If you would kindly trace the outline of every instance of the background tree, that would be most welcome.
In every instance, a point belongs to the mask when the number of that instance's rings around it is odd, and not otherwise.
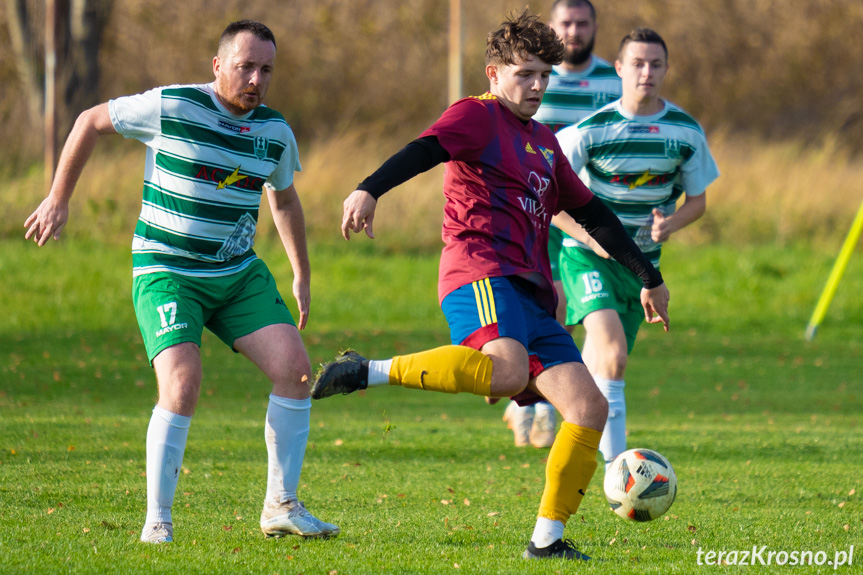
[[[105,29],[108,23],[113,0],[54,0],[56,8],[56,26],[55,35],[56,57],[57,131],[61,138],[68,132],[78,113],[100,101],[100,70],[98,57]],[[25,94],[26,107],[30,126],[42,125],[44,121],[46,12],[45,3],[32,0],[6,0],[8,34],[21,89],[19,93]]]

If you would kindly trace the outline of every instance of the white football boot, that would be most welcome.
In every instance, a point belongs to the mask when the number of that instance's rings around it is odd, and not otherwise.
[[[297,535],[310,538],[323,538],[336,537],[341,533],[338,526],[319,520],[306,510],[303,503],[294,499],[280,503],[269,500],[265,501],[260,521],[261,529],[268,537],[281,537],[287,535]]]

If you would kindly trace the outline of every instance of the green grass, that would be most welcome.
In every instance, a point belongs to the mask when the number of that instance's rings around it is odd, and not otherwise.
[[[315,514],[341,525],[343,536],[331,541],[265,540],[257,526],[266,475],[263,423],[269,386],[252,366],[209,335],[203,346],[205,377],[174,506],[175,544],[143,547],[137,540],[145,510],[144,439],[156,392],[131,307],[130,257],[127,248],[63,242],[39,250],[16,239],[0,242],[4,311],[0,336],[0,573],[427,573],[698,572],[697,551],[742,550],[764,545],[775,551],[846,551],[855,544],[855,566],[861,562],[863,403],[863,259],[856,253],[815,341],[806,343],[801,336],[836,254],[804,248],[668,247],[664,272],[672,293],[672,332],[645,325],[628,369],[629,445],[655,448],[673,461],[680,483],[679,499],[666,517],[644,525],[625,522],[611,513],[602,495],[599,473],[567,532],[587,553],[607,560],[596,566],[520,560],[530,534],[543,484],[546,450],[516,449],[500,419],[503,410],[468,395],[449,396],[387,388],[315,403],[300,495]],[[377,358],[448,343],[447,329],[436,299],[437,254],[397,254],[381,243],[356,241],[313,251],[313,311],[304,337],[314,364],[331,357],[348,345]],[[260,249],[287,295],[290,268],[274,246]],[[788,567],[773,566],[756,572],[786,572]],[[794,570],[820,573],[828,566]]]

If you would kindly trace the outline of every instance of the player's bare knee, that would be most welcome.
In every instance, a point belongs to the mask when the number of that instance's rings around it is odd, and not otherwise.
[[[603,351],[599,360],[599,369],[597,375],[609,379],[623,379],[627,364],[628,357],[626,348],[621,348],[611,345]]]
[[[496,397],[507,397],[515,395],[523,391],[527,388],[529,381],[529,370],[527,367],[515,366],[509,363],[499,362],[495,362],[492,373],[492,380],[491,385],[492,395]]]

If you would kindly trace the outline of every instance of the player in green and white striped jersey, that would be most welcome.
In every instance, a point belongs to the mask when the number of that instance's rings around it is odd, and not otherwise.
[[[49,195],[26,222],[26,236],[42,247],[51,236],[58,240],[68,218],[68,205],[78,179],[100,136],[118,133],[147,145],[142,208],[133,240],[134,303],[143,339],[157,378],[159,395],[147,432],[147,516],[140,540],[151,544],[173,541],[172,506],[191,420],[198,400],[202,377],[200,350],[202,330],[205,326],[236,351],[245,354],[273,383],[264,426],[268,455],[268,480],[260,527],[269,537],[293,534],[309,537],[338,536],[339,527],[316,519],[296,497],[310,425],[309,360],[297,328],[305,327],[310,303],[310,274],[302,208],[293,184],[294,172],[300,170],[296,141],[282,115],[262,105],[273,71],[276,52],[275,37],[264,24],[247,20],[231,23],[223,32],[213,66],[215,80],[212,84],[171,86],[113,100],[81,113],[67,141]],[[252,250],[261,197],[266,188],[277,229],[294,272],[293,292],[301,316],[296,325],[268,269]]]
[[[612,65],[593,53],[597,28],[595,8],[589,0],[556,0],[551,7],[549,25],[563,41],[565,49],[564,61],[553,68],[541,105],[534,119],[546,125],[554,132],[577,123],[611,101],[617,100],[621,94],[621,81]],[[520,406],[513,401],[509,401],[503,418],[513,431],[516,446],[550,447],[555,438],[556,418],[554,408],[545,400],[533,405]],[[556,318],[561,324],[566,325],[566,299],[560,272],[559,257],[566,234],[554,225],[549,229],[549,254],[553,279],[558,298]]]
[[[667,47],[655,31],[639,28],[623,38],[615,67],[622,80],[623,94],[619,101],[607,105],[577,125],[562,130],[557,134],[563,150],[585,184],[614,211],[639,247],[658,268],[662,244],[673,234],[702,216],[706,208],[706,188],[720,175],[701,127],[689,114],[659,96],[668,66]],[[614,261],[576,224],[564,214],[553,220],[573,237],[564,242],[561,265],[568,302],[567,323],[583,323],[587,333],[582,352],[586,364],[609,402],[609,418],[599,447],[607,464],[626,449],[624,383],[625,368],[639,327],[644,318],[640,308],[640,285],[632,274]],[[685,198],[678,210],[675,206],[681,195]]]
[[[619,98],[621,94],[621,82],[612,64],[593,54],[597,27],[595,10],[590,0],[556,0],[552,6],[549,24],[565,44],[565,58],[561,64],[553,67],[548,86],[539,109],[534,119],[546,125],[554,132],[577,123],[603,106]]]

